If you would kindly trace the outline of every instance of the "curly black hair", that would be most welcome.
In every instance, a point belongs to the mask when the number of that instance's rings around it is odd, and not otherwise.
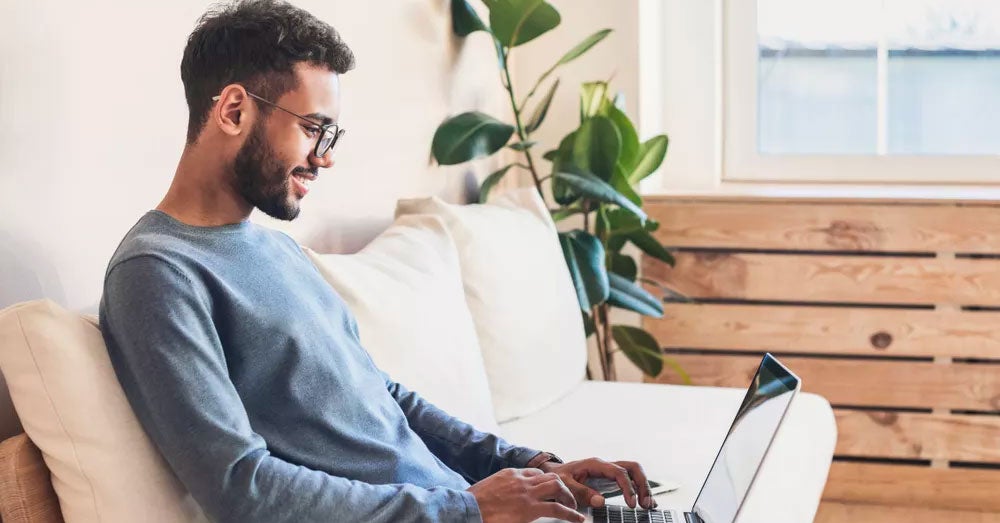
[[[189,109],[187,144],[193,144],[206,123],[212,100],[227,84],[240,83],[249,91],[270,100],[275,100],[298,86],[293,67],[301,62],[324,67],[333,72],[345,73],[355,66],[354,55],[335,29],[306,11],[280,0],[241,0],[231,3],[215,5],[200,17],[186,44],[181,65],[181,76]],[[261,106],[261,113],[267,115],[271,109],[267,104]]]

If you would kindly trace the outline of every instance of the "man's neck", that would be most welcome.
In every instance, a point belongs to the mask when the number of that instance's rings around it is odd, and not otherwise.
[[[184,149],[168,192],[155,208],[186,224],[198,226],[216,226],[237,223],[247,220],[253,208],[234,188],[231,180],[232,174],[225,166],[218,163],[218,156],[208,157],[196,148],[188,147]]]

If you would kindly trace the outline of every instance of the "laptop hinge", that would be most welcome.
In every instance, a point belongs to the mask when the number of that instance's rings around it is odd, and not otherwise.
[[[705,523],[696,513],[690,512],[685,512],[684,515],[686,523]]]

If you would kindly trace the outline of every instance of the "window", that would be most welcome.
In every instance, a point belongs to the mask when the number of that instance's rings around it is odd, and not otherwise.
[[[641,67],[660,70],[651,78],[648,71],[640,71],[641,101],[650,101],[649,91],[662,93],[662,100],[642,107],[644,119],[671,134],[672,148],[681,158],[673,173],[665,172],[661,183],[671,184],[670,176],[691,182],[698,171],[713,171],[713,186],[745,183],[965,184],[1000,185],[1000,0],[718,0],[711,2],[692,0],[665,0],[660,7],[644,1],[640,24]],[[702,127],[707,120],[715,127],[711,135]],[[697,89],[715,94],[710,103]],[[652,39],[655,23],[662,34]],[[656,54],[645,50],[659,45]]]

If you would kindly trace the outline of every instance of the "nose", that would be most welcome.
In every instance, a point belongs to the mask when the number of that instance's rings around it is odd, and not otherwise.
[[[317,157],[315,154],[315,150],[313,150],[309,156],[310,163],[320,168],[330,168],[334,163],[333,155],[332,151],[328,151],[321,157]]]

